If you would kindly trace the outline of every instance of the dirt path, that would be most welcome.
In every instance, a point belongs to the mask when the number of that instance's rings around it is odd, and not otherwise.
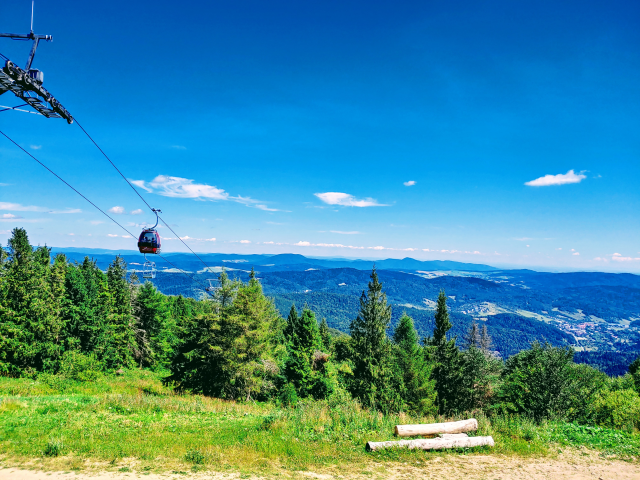
[[[309,472],[280,472],[277,477],[326,480],[337,479],[375,479],[402,480],[417,479],[522,480],[562,479],[579,480],[640,480],[640,465],[636,462],[625,462],[605,459],[590,453],[583,453],[569,456],[562,455],[557,458],[526,459],[500,456],[461,456],[439,457],[420,464],[367,464],[360,470],[341,471],[317,473]],[[10,468],[0,469],[0,480],[159,480],[182,479],[189,478],[195,480],[232,480],[242,478],[273,478],[269,475],[251,477],[237,473],[225,473],[205,472],[187,475],[181,474],[152,474],[113,472],[48,472]]]

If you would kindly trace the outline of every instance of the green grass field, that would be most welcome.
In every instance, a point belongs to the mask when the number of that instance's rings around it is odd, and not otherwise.
[[[369,453],[364,448],[367,441],[393,440],[393,426],[399,423],[421,423],[446,420],[442,418],[414,418],[402,415],[384,415],[362,409],[345,395],[326,401],[303,401],[293,408],[281,408],[269,403],[239,403],[193,395],[177,395],[162,385],[158,374],[133,370],[118,377],[103,377],[93,383],[83,383],[42,375],[37,380],[0,378],[0,457],[4,466],[25,465],[64,470],[78,470],[94,468],[146,472],[184,472],[204,470],[258,473],[310,470],[318,472],[339,468],[344,471],[360,471],[368,465],[389,462],[415,463],[435,456],[484,454],[491,453],[524,456],[556,455],[562,449],[585,446],[607,455],[630,460],[640,457],[640,434],[615,430],[551,422],[538,425],[518,417],[479,417],[480,428],[476,435],[493,435],[496,445],[471,451],[437,452],[397,450]]]

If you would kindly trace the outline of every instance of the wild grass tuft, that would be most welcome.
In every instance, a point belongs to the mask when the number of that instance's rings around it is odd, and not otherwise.
[[[64,448],[64,444],[62,438],[52,438],[47,442],[43,451],[43,455],[50,457],[59,457],[62,453]]]

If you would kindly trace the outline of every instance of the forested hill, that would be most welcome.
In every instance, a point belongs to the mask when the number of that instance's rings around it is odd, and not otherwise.
[[[461,337],[472,321],[485,322],[494,338],[496,348],[504,358],[524,348],[534,339],[545,339],[554,344],[572,345],[580,353],[580,359],[593,362],[610,372],[623,370],[628,359],[640,349],[640,275],[593,272],[548,273],[525,270],[498,270],[489,266],[437,261],[424,262],[407,258],[375,261],[379,276],[392,307],[392,326],[405,310],[414,318],[420,336],[427,336],[433,328],[433,310],[440,290],[446,291],[452,316],[455,320],[452,333]],[[207,270],[193,255],[167,254],[171,261],[189,275],[171,268],[164,269],[162,260],[158,259],[158,276],[151,281],[162,293],[197,298],[202,296],[208,279],[217,277],[223,268],[232,276],[247,281],[252,266],[256,271],[266,294],[273,297],[281,314],[286,315],[292,303],[299,307],[308,304],[321,318],[325,317],[330,327],[349,334],[349,324],[358,312],[360,295],[366,289],[373,260],[317,259],[293,254],[271,255],[204,254],[202,258],[211,269]],[[82,262],[86,256],[97,259],[96,264],[104,270],[115,259],[116,251],[60,249],[53,248],[52,255],[58,250],[69,260]],[[130,272],[141,268],[140,253],[121,252]],[[614,358],[620,358],[622,363],[616,366]]]

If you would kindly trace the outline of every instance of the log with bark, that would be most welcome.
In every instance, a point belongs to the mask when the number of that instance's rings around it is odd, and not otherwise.
[[[395,434],[401,437],[418,436],[424,436],[440,434],[444,433],[449,434],[454,434],[477,430],[478,426],[478,423],[476,419],[470,419],[461,421],[429,424],[407,425],[395,425]]]
[[[388,448],[406,448],[411,449],[434,450],[457,448],[470,448],[482,446],[494,446],[494,441],[491,436],[483,437],[469,437],[463,434],[454,435],[446,434],[439,438],[429,439],[407,440],[379,442],[368,442],[365,448],[369,451],[373,451]]]

